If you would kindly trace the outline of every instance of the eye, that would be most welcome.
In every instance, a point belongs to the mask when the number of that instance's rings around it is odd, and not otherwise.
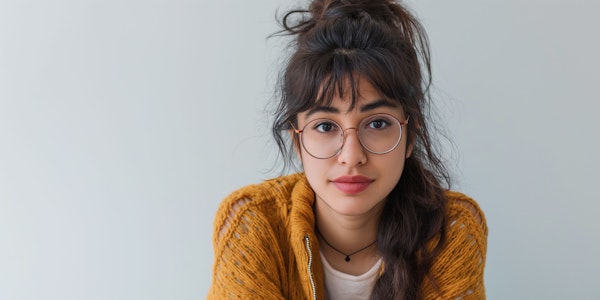
[[[327,133],[338,130],[337,129],[337,125],[331,121],[326,120],[322,120],[314,123],[313,129],[321,133]]]
[[[390,123],[389,121],[385,119],[379,118],[380,119],[376,119],[369,121],[368,125],[367,123],[368,128],[375,129],[381,129],[385,128],[390,125]]]

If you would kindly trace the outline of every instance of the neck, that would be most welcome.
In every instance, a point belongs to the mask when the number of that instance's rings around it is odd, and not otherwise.
[[[364,215],[358,216],[346,216],[338,214],[333,211],[327,206],[319,201],[315,204],[316,225],[319,232],[324,240],[336,249],[347,254],[352,253],[370,244],[377,239],[377,229],[379,217],[381,213],[381,209],[375,210]],[[376,247],[371,247],[365,250],[371,250],[370,248],[376,249]]]

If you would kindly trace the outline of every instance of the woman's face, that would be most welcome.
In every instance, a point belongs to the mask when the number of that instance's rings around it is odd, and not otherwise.
[[[325,107],[316,107],[310,110],[298,114],[298,129],[304,129],[305,125],[316,119],[329,119],[338,124],[344,132],[344,143],[338,154],[326,159],[318,159],[309,154],[303,146],[296,147],[302,162],[306,176],[316,195],[317,208],[343,216],[360,216],[373,214],[379,214],[388,195],[399,180],[403,170],[405,160],[410,154],[412,147],[407,147],[407,131],[406,126],[401,126],[402,137],[397,147],[388,153],[384,154],[374,154],[366,150],[360,143],[357,130],[349,128],[358,128],[361,121],[375,114],[388,114],[403,122],[407,117],[400,106],[396,103],[386,100],[368,81],[362,80],[358,84],[359,96],[356,106],[348,112],[351,101],[351,93],[346,93],[344,98],[334,97],[331,106]],[[332,130],[330,124],[311,123],[310,128],[322,131]],[[383,123],[376,121],[372,123],[370,120],[366,123],[368,127],[381,127]],[[318,143],[315,145],[325,145],[325,143]]]

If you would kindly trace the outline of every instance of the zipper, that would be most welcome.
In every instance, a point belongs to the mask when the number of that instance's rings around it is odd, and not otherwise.
[[[308,266],[308,273],[310,282],[312,289],[313,295],[313,299],[315,300],[317,299],[317,295],[315,283],[312,271],[312,265],[313,257],[310,245],[309,235],[305,235],[305,237],[304,237],[309,257]]]

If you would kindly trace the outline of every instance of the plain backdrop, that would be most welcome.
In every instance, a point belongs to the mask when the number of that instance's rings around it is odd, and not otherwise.
[[[42,0],[0,1],[0,300],[74,299],[204,299],[210,284],[213,255],[211,241],[213,216],[221,199],[235,189],[277,175],[276,152],[269,133],[269,110],[284,40],[266,38],[278,28],[274,18],[277,9],[293,8],[298,2],[279,0],[246,1],[126,0]],[[600,2],[591,0],[561,1],[408,1],[408,5],[423,22],[431,40],[435,97],[440,123],[456,145],[445,150],[455,178],[455,188],[477,199],[485,212],[490,230],[485,278],[488,299],[590,299],[597,295],[596,283],[600,270],[599,199],[597,191],[600,147],[598,114]]]

